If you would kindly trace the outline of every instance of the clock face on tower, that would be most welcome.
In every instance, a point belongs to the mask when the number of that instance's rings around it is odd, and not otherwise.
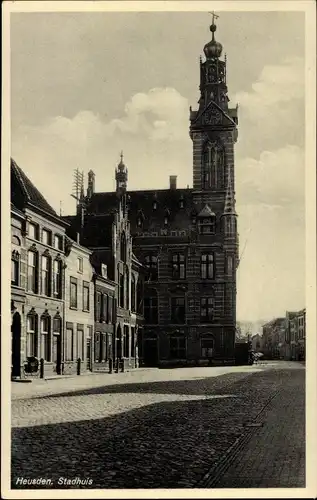
[[[204,113],[203,117],[203,121],[206,125],[210,125],[217,124],[221,123],[221,114],[216,108],[212,107],[211,107]]]

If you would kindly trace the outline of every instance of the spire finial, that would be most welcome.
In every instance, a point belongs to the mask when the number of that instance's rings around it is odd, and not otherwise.
[[[120,155],[121,163],[123,163],[123,151],[122,149]]]
[[[215,32],[217,28],[215,24],[215,19],[218,19],[219,17],[219,15],[216,15],[214,11],[210,12],[209,12],[212,16],[212,23],[210,27],[210,31],[212,32],[212,41],[214,41],[214,32]]]

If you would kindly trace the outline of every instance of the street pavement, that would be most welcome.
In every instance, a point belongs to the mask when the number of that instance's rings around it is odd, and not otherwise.
[[[66,379],[34,382],[30,384],[12,384],[11,420],[12,424],[12,488],[119,488],[304,487],[305,439],[304,395],[305,391],[305,367],[299,363],[276,362],[247,367],[221,367],[138,370],[129,373],[82,376]],[[39,486],[19,484],[19,478],[30,479],[45,478],[51,483]],[[240,468],[239,475],[235,471],[238,463]],[[75,479],[76,485],[66,484]],[[275,472],[271,480],[273,467]]]

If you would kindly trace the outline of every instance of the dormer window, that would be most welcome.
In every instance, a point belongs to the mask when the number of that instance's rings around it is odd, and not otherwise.
[[[184,201],[182,197],[179,202],[179,206],[182,210],[184,207]]]
[[[153,203],[153,210],[156,210],[157,208],[157,203],[155,200]]]
[[[213,216],[211,217],[200,219],[199,224],[199,232],[202,234],[215,234],[215,217]]]
[[[138,227],[142,227],[142,220],[140,216],[137,218],[137,225]]]
[[[164,221],[164,225],[167,225],[168,223],[168,218],[165,214]]]

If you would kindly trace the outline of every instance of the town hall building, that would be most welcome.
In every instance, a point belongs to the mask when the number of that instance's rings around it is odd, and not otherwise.
[[[200,97],[197,110],[190,109],[190,124],[189,131],[193,146],[193,184],[191,188],[177,189],[177,176],[171,176],[169,189],[134,191],[128,190],[128,170],[122,158],[116,170],[116,192],[95,192],[95,175],[90,170],[87,195],[82,194],[77,218],[73,218],[77,233],[80,218],[84,236],[82,243],[95,251],[107,247],[115,211],[121,219],[127,239],[116,238],[116,251],[125,253],[123,260],[119,259],[113,277],[119,288],[119,302],[126,268],[131,280],[134,258],[137,278],[140,263],[147,268],[147,275],[139,293],[133,291],[133,299],[129,298],[140,317],[144,314],[144,323],[133,346],[137,346],[140,364],[151,366],[187,364],[234,363],[235,330],[236,324],[236,272],[239,261],[238,250],[237,216],[235,208],[235,186],[234,145],[237,139],[238,109],[229,107],[226,71],[226,58],[222,59],[222,46],[215,38],[216,27],[214,21],[210,28],[213,38],[204,47],[204,60],[200,59]],[[127,316],[126,322],[131,332],[132,322]],[[125,251],[129,255],[127,268]],[[94,226],[96,241],[92,240]],[[66,222],[73,224],[70,216]]]

